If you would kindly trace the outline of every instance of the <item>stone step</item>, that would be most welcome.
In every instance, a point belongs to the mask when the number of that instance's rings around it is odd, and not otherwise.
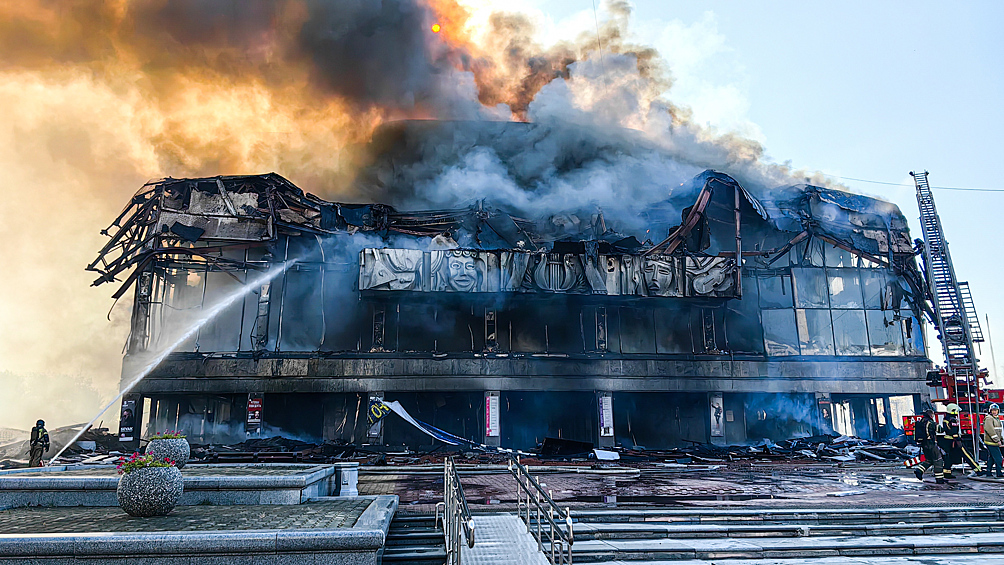
[[[406,563],[410,565],[443,565],[446,560],[446,554],[445,547],[430,548],[398,547],[389,546],[384,549],[382,563]]]
[[[969,553],[970,554],[946,554],[915,556],[844,557],[799,558],[737,559],[716,559],[712,562],[703,560],[647,561],[626,561],[618,560],[593,562],[597,565],[656,565],[670,563],[677,565],[708,565],[712,563],[716,565],[988,565],[1000,563],[1002,561],[985,555]]]
[[[386,545],[390,546],[409,545],[444,545],[444,535],[442,530],[432,529],[413,529],[397,530],[391,527],[386,537]]]
[[[572,517],[576,523],[631,523],[635,522],[689,524],[725,523],[730,524],[787,524],[810,525],[839,524],[908,523],[969,522],[982,521],[995,522],[1004,521],[1004,507],[919,507],[891,508],[805,509],[772,509],[768,510],[707,508],[703,509],[636,509],[572,510]]]
[[[780,537],[912,535],[929,535],[1004,532],[1004,522],[969,522],[903,523],[825,525],[773,524],[738,525],[716,524],[626,523],[578,523],[573,528],[575,541],[620,539],[701,538],[739,538]]]
[[[414,515],[399,515],[401,514],[395,516],[391,527],[409,527],[413,526],[422,527],[434,527],[436,520],[433,515],[418,514]]]
[[[781,558],[785,559],[835,557],[919,556],[947,554],[1004,554],[1004,533],[963,534],[849,537],[838,536],[830,537],[714,539],[592,540],[577,541],[572,545],[574,562],[589,562],[655,560],[664,561],[699,560],[746,559]],[[999,562],[1003,560],[999,555],[989,559]]]

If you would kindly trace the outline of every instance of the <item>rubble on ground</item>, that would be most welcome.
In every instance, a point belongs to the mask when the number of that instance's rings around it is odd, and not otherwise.
[[[60,457],[59,463],[64,464],[84,463],[88,464],[105,463],[116,460],[122,453],[118,437],[110,433],[108,429],[90,427]],[[29,454],[29,438],[0,445],[0,469],[23,467],[27,466]],[[85,423],[49,429],[50,451],[43,456],[46,460],[56,454],[84,427]]]
[[[522,455],[524,461],[541,464],[565,462],[597,463],[597,459],[642,463],[666,463],[682,465],[700,465],[736,462],[861,462],[866,463],[901,462],[919,454],[919,449],[902,435],[881,442],[843,435],[822,434],[775,442],[765,439],[752,445],[719,445],[695,442],[686,447],[659,450],[640,447],[606,447],[595,451],[591,443],[548,438],[532,453]],[[466,449],[443,445],[426,452],[412,452],[403,447],[349,443],[342,441],[317,443],[279,436],[266,438],[251,438],[239,443],[224,445],[192,443],[192,461],[203,463],[324,463],[349,460],[372,465],[408,465],[441,464],[446,455],[456,455],[468,464],[505,464],[507,453]],[[90,428],[60,458],[61,464],[90,464],[115,462],[123,451],[117,437],[104,428]],[[0,445],[0,469],[27,466],[28,440]],[[84,425],[75,425],[50,430],[51,446],[48,456],[59,451]]]

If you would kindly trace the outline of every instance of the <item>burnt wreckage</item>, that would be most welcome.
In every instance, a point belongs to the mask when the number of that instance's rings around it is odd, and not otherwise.
[[[399,418],[369,427],[365,415],[370,396],[400,401],[415,418],[478,442],[527,449],[548,436],[608,445],[660,448],[691,442],[736,443],[828,431],[878,438],[888,433],[925,393],[924,288],[905,219],[893,204],[816,186],[790,186],[754,196],[728,175],[707,170],[664,207],[673,211],[673,226],[655,205],[645,220],[661,241],[642,241],[614,230],[601,215],[555,215],[533,222],[482,202],[462,210],[402,211],[383,204],[335,204],[307,194],[277,174],[162,180],[145,185],[105,233],[112,238],[89,269],[101,274],[94,284],[122,281],[114,298],[133,292],[134,306],[123,372],[128,377],[221,299],[248,291],[188,339],[128,396],[143,433],[183,428],[194,441],[226,442],[244,439],[246,433],[279,433],[326,440],[424,447],[433,442]],[[277,275],[249,290],[244,284],[272,271]]]

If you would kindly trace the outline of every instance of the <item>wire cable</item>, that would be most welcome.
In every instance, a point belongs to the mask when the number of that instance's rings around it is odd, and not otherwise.
[[[958,187],[932,186],[929,187],[933,189],[982,192],[1004,192],[1004,189],[986,188]],[[912,184],[900,183],[895,183],[862,179],[836,175],[828,175],[844,180],[846,180],[876,184],[893,186],[912,187]]]

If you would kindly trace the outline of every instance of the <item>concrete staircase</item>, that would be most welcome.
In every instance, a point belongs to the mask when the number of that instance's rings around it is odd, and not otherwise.
[[[382,563],[388,564],[431,565],[444,565],[446,558],[444,535],[442,528],[436,527],[434,515],[430,514],[405,514],[397,513],[392,521],[386,539]]]
[[[575,512],[573,556],[576,563],[668,563],[708,563],[736,565],[747,562],[792,564],[857,563],[880,563],[887,565],[914,563],[934,564],[967,562],[968,558],[979,559],[983,563],[1004,563],[1004,507],[798,509],[792,510],[703,509],[585,510]]]

